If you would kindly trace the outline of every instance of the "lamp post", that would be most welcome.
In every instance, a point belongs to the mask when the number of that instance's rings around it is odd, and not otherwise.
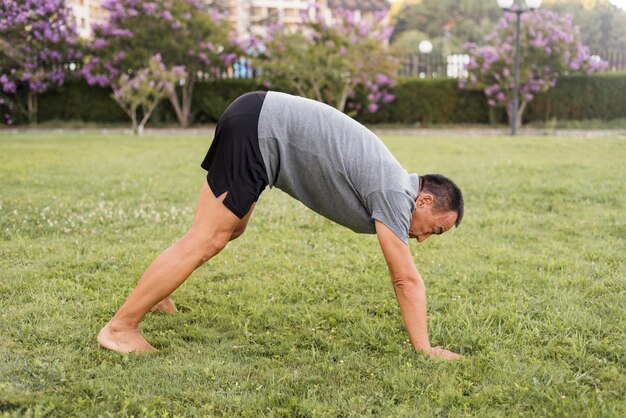
[[[525,0],[526,9],[520,7],[512,8],[516,0],[497,0],[498,6],[506,12],[516,13],[515,45],[514,72],[514,77],[513,100],[511,112],[511,135],[516,136],[516,126],[517,114],[519,103],[519,64],[520,54],[519,50],[520,36],[520,25],[521,15],[529,11],[533,11],[541,6],[542,0]]]
[[[427,61],[425,67],[425,73],[418,72],[421,79],[423,73],[425,78],[429,72],[430,62],[429,55],[432,51],[433,47],[432,43],[428,40],[422,40],[418,45],[418,49],[421,54],[421,58]],[[421,69],[421,68],[417,70],[419,71]]]

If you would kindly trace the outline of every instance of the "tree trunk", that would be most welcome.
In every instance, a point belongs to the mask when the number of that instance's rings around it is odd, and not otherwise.
[[[196,79],[196,72],[190,71],[187,81],[183,87],[182,108],[182,120],[179,120],[181,127],[185,128],[189,126],[191,122],[191,103],[193,94],[193,90],[195,85]]]
[[[30,89],[29,88],[28,95],[28,117],[30,126],[37,126],[37,94]]]
[[[310,79],[310,80],[313,91],[315,95],[315,99],[320,102],[324,103],[323,96],[320,88],[317,84],[313,78]]]
[[[182,121],[184,120],[181,107],[180,106],[178,98],[178,95],[176,91],[175,85],[169,93],[170,104],[171,103],[173,107],[180,125],[182,126]]]
[[[191,102],[193,95],[193,89],[195,85],[196,77],[196,72],[190,71],[185,83],[182,88],[182,101],[180,102],[175,86],[169,93],[169,98],[177,117],[180,126],[184,128],[188,127],[191,121]]]
[[[143,113],[143,117],[141,121],[139,122],[138,126],[137,133],[140,137],[144,132],[144,128],[146,124],[150,118],[154,110],[161,100],[162,100],[163,96],[159,96],[158,99],[153,102],[151,106],[147,108],[147,109],[142,106]]]
[[[491,106],[489,106],[488,109],[488,114],[489,124],[491,125],[495,125],[500,122],[497,120],[496,115],[495,108]]]
[[[136,107],[132,107],[131,112],[127,112],[131,118],[132,122],[133,134],[136,135],[142,135],[143,133],[143,126],[140,133],[137,118],[137,111]]]
[[[291,79],[290,78],[289,83],[296,91],[301,97],[306,97],[306,95],[303,89],[300,84]]]
[[[521,103],[519,107],[516,115],[517,117],[516,126],[519,128],[523,127],[522,126],[522,117],[526,107],[527,103],[526,101],[521,101]]]
[[[527,103],[526,101],[522,100],[517,110],[516,115],[516,127],[521,129],[522,125],[522,119]],[[507,103],[505,107],[507,115],[507,120],[509,121],[509,125],[511,124],[512,120],[511,121],[512,115],[512,108],[513,104],[512,101]]]
[[[505,103],[505,109],[507,117],[507,120],[509,124],[509,126],[511,125],[512,113],[512,108],[513,104],[512,101],[509,101]]]
[[[344,112],[349,93],[350,90],[348,86],[345,86],[342,92],[339,100],[337,104],[337,109],[341,111],[342,112]]]

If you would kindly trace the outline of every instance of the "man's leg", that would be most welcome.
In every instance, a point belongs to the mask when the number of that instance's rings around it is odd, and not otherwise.
[[[167,297],[160,301],[153,307],[151,308],[151,312],[162,312],[170,314],[173,314],[177,312],[177,309],[170,295],[167,296]]]
[[[194,270],[219,252],[236,233],[241,234],[251,213],[252,208],[244,219],[240,219],[222,204],[225,194],[216,198],[205,181],[202,187],[192,227],[182,238],[156,258],[143,275],[134,290],[110,322],[103,327],[98,336],[100,345],[111,350],[123,353],[155,350],[142,336],[139,329],[139,324],[148,311],[178,288]]]
[[[164,312],[169,314],[173,314],[177,312],[177,309],[170,295],[159,302],[153,307],[151,309],[152,312]],[[230,241],[235,239],[242,235],[246,228],[256,203],[254,203],[246,215],[241,221],[235,230],[230,237]]]

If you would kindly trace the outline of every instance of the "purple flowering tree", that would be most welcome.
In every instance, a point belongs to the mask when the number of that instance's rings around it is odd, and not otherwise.
[[[17,110],[26,113],[31,124],[36,124],[37,108],[37,95],[45,91],[52,85],[62,85],[64,80],[63,63],[82,58],[80,53],[75,47],[76,29],[64,0],[0,0],[0,104],[6,123],[11,124]],[[19,92],[25,92],[26,106],[22,103],[24,96]]]
[[[146,124],[159,102],[174,90],[177,83],[185,79],[187,75],[183,67],[175,67],[168,71],[161,59],[161,56],[157,54],[150,59],[148,67],[138,71],[134,77],[124,74],[117,81],[112,97],[129,116],[132,120],[133,132],[137,135],[142,135]]]
[[[520,37],[519,106],[517,112],[517,126],[521,126],[522,116],[527,104],[532,101],[537,93],[547,91],[556,86],[558,75],[583,71],[589,74],[605,69],[608,63],[590,55],[588,48],[581,44],[579,29],[573,24],[570,16],[564,17],[547,10],[536,10],[535,12],[522,15]],[[483,88],[490,106],[504,106],[510,121],[512,112],[514,77],[513,73],[514,57],[515,15],[508,12],[501,20],[494,31],[485,37],[488,46],[481,46],[471,43],[465,46],[471,59],[466,66],[468,73],[467,79],[459,83],[460,87]]]
[[[187,127],[191,121],[191,106],[194,87],[199,77],[205,78],[218,77],[236,60],[239,50],[236,40],[229,38],[230,26],[223,16],[213,9],[207,9],[206,2],[199,0],[105,0],[101,6],[109,12],[110,18],[108,24],[95,26],[93,39],[89,47],[89,54],[81,71],[90,85],[111,86],[117,89],[116,82],[122,74],[127,73],[131,76],[136,72],[146,67],[150,57],[158,53],[166,67],[184,67],[187,75],[176,88],[168,90],[168,96],[177,116],[180,126]]]
[[[327,22],[318,6],[303,13],[302,20],[296,31],[288,30],[279,26],[272,28],[262,43],[261,51],[255,62],[272,86],[297,92],[299,95],[317,100],[333,106],[340,110],[360,111],[364,105],[369,112],[376,112],[380,105],[391,102],[395,98],[387,90],[395,85],[393,78],[397,67],[396,61],[389,54],[386,48],[392,28],[381,23],[386,12],[382,12],[371,18],[357,20],[354,12],[343,10],[335,10],[332,23]],[[365,89],[365,103],[355,103],[358,89]]]

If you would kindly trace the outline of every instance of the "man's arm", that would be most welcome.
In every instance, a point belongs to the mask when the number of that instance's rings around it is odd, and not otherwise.
[[[424,354],[447,359],[453,359],[461,356],[439,347],[431,348],[428,336],[427,327],[426,290],[422,279],[414,263],[408,246],[401,241],[391,230],[379,221],[375,221],[377,236],[390,272],[395,294],[401,309],[404,324],[412,344],[418,351]]]

